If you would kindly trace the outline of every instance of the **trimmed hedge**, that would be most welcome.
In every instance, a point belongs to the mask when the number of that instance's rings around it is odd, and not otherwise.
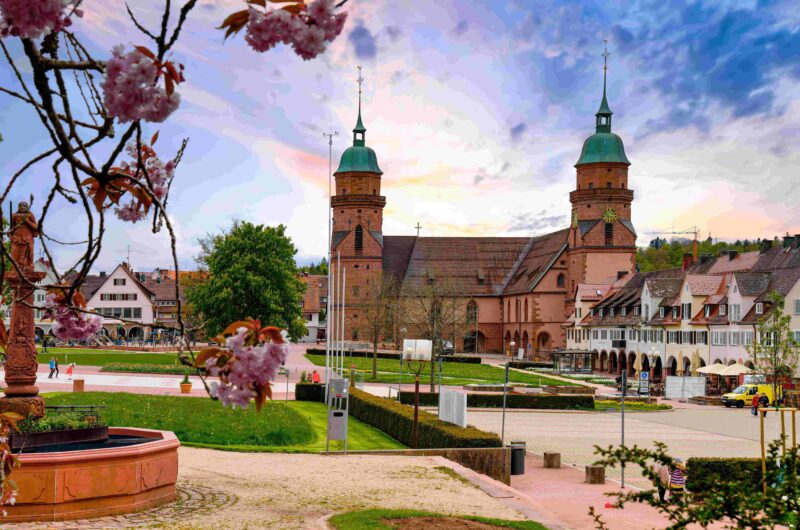
[[[110,363],[101,367],[100,372],[140,373],[169,374],[186,375],[197,375],[197,370],[193,368],[181,365],[138,364],[136,363]]]
[[[518,361],[511,361],[508,363],[511,368],[519,369],[540,368],[553,369],[553,362],[529,361]]]
[[[702,495],[704,491],[710,491],[723,476],[726,481],[753,485],[754,491],[759,491],[762,478],[761,458],[689,458],[687,462],[687,488],[694,493]]]
[[[477,357],[454,355],[442,355],[443,362],[454,362],[472,364],[481,364],[481,358]],[[399,353],[385,352],[378,352],[376,356],[380,359],[390,359],[399,360]],[[373,355],[373,351],[354,350],[352,353],[352,357],[361,357],[372,358]],[[310,348],[306,350],[306,354],[315,355],[325,355],[325,349],[317,348]],[[351,352],[345,352],[345,357],[350,357]],[[547,367],[552,367],[552,363],[547,365]]]
[[[300,401],[325,402],[325,388],[323,384],[319,383],[302,383],[298,382],[295,386],[295,400]]]
[[[356,389],[350,388],[350,415],[365,423],[377,428],[405,445],[412,446],[413,408],[385,398],[381,398]],[[430,413],[419,410],[419,427],[418,448],[456,448],[501,447],[501,442],[498,436],[472,427],[463,428],[440,420]]]
[[[583,410],[594,409],[594,399],[588,395],[563,395],[517,394],[507,394],[506,408],[539,409],[551,409],[564,410],[579,409]],[[467,406],[477,408],[502,408],[503,400],[502,394],[467,394]],[[420,392],[420,406],[438,406],[438,393]],[[414,392],[401,392],[400,397],[401,403],[413,405],[414,401]]]

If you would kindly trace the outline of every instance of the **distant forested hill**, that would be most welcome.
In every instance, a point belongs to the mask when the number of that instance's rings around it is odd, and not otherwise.
[[[637,264],[640,271],[645,272],[670,268],[680,267],[684,253],[693,253],[693,240],[682,238],[676,238],[669,240],[660,237],[650,241],[648,247],[637,249]],[[743,252],[758,250],[762,240],[737,240],[733,242],[715,242],[709,238],[699,242],[698,255],[709,254],[715,256],[726,250],[736,250]]]

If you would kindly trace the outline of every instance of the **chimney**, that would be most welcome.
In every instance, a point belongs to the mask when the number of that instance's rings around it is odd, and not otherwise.
[[[787,234],[787,235],[783,237],[783,243],[782,245],[784,249],[791,247],[794,242],[794,237]]]
[[[685,271],[691,267],[693,263],[693,254],[691,253],[684,253],[682,261],[682,271]]]
[[[759,250],[761,255],[767,252],[771,249],[772,245],[772,240],[770,239],[763,239]]]
[[[713,260],[713,255],[711,254],[705,253],[700,256],[700,264],[705,264]]]
[[[730,250],[729,249],[728,254],[729,261],[731,261],[737,257],[738,253],[738,251],[736,250]]]
[[[99,273],[100,277],[106,277],[107,275],[106,271],[102,271]]]
[[[621,271],[617,271],[617,280],[620,280],[628,274],[628,271],[624,270],[619,270]]]

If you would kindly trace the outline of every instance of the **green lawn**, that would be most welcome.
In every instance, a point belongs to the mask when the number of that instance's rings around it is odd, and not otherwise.
[[[493,527],[523,530],[548,530],[539,523],[528,521],[512,521],[470,516],[454,516],[443,514],[412,510],[400,510],[372,509],[335,515],[329,519],[330,524],[337,530],[390,530],[397,527],[387,523],[386,520],[415,518],[416,517],[455,517],[463,519],[482,522]]]
[[[176,353],[132,353],[119,351],[87,350],[56,348],[49,348],[48,353],[38,353],[38,363],[48,363],[51,356],[57,357],[62,371],[67,363],[75,363],[80,366],[103,366],[116,363],[135,364],[141,364],[174,365],[178,364]]]
[[[130,394],[124,393],[88,392],[84,393],[53,393],[45,395],[47,405],[108,405],[103,414],[109,426],[129,426],[173,431],[184,445],[237,451],[260,452],[318,452],[325,450],[326,424],[326,406],[320,403],[287,401],[268,401],[259,414],[252,405],[246,410],[235,410],[224,407],[218,402],[205,398]],[[396,449],[405,447],[380,431],[350,417],[348,435],[348,449],[355,450],[382,449]],[[332,442],[331,450],[341,450],[341,442]]]
[[[443,362],[442,379],[444,384],[461,385],[472,383],[493,383],[502,384],[504,379],[504,370],[497,367],[479,364]],[[376,380],[371,379],[372,358],[345,358],[345,367],[355,366],[358,371],[368,371],[365,378],[366,382],[398,382],[401,368],[398,361],[390,359],[377,359],[377,365],[379,373]],[[534,386],[547,385],[556,385],[560,386],[578,384],[552,379],[538,374],[526,373],[510,370],[509,375],[509,382],[523,383]],[[305,355],[316,366],[325,366],[325,355]],[[428,366],[421,376],[421,382],[429,381],[430,368]],[[403,367],[404,381],[411,382],[411,374]]]

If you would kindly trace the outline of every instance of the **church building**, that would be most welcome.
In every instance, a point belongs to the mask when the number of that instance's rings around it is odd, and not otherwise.
[[[330,201],[333,210],[332,247],[332,273],[335,278],[337,252],[342,267],[346,268],[344,335],[346,341],[365,341],[364,296],[386,276],[396,278],[400,296],[412,296],[420,286],[441,282],[458,295],[458,303],[464,304],[465,325],[455,338],[455,351],[480,352],[497,352],[524,347],[530,357],[547,358],[552,350],[567,345],[563,323],[572,314],[577,285],[608,283],[635,270],[636,234],[630,217],[634,193],[629,187],[629,163],[621,138],[612,132],[612,113],[606,97],[606,73],[604,68],[603,96],[596,116],[595,133],[586,139],[576,164],[576,184],[569,196],[571,207],[570,226],[549,234],[526,237],[430,237],[385,235],[382,228],[383,212],[387,199],[382,190],[383,176],[375,151],[366,145],[366,129],[362,123],[360,96],[357,122],[353,132],[353,144],[344,151],[335,174],[335,194]]]

